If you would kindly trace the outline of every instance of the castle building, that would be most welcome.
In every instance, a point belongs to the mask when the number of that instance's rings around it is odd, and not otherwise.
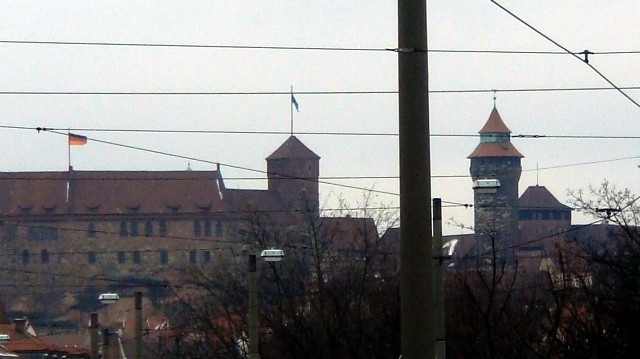
[[[232,255],[253,244],[245,234],[252,218],[260,214],[262,222],[290,224],[306,217],[317,218],[319,201],[318,182],[320,158],[295,137],[291,136],[267,158],[268,190],[226,188],[220,169],[209,171],[80,171],[72,170],[60,172],[0,172],[0,281],[24,288],[56,283],[80,287],[90,282],[90,278],[128,278],[133,277],[162,278],[162,273],[193,268],[207,268],[216,264],[218,257]],[[20,302],[20,290],[4,286],[1,293],[5,302]]]
[[[514,245],[519,237],[518,228],[518,186],[521,173],[521,160],[524,156],[520,153],[510,141],[510,130],[503,122],[496,108],[494,107],[487,121],[480,131],[480,143],[468,157],[470,161],[470,175],[475,184],[485,180],[497,180],[492,188],[488,189],[481,186],[474,186],[474,229],[479,245],[477,250],[485,254],[493,240],[499,248],[508,248]],[[505,255],[509,255],[509,251],[505,251]]]

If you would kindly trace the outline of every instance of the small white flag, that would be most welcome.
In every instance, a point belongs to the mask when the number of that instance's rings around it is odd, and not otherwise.
[[[297,112],[298,111],[299,113],[299,105],[295,98],[293,94],[291,94],[291,102],[295,108]]]

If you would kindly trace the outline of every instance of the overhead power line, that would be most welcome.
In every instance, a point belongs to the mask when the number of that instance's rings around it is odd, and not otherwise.
[[[237,130],[195,130],[173,129],[142,129],[110,128],[94,128],[78,127],[74,128],[38,127],[34,129],[40,131],[64,131],[87,132],[142,133],[165,134],[214,134],[257,135],[290,135],[291,131],[269,131],[265,130],[259,131]],[[640,136],[632,135],[559,135],[537,134],[516,134],[511,136],[512,138],[535,139],[640,139]],[[296,132],[297,135],[314,136],[345,136],[386,137],[398,137],[398,133],[392,132],[358,132],[336,131],[328,131],[318,132],[308,131],[306,132]],[[432,133],[429,137],[458,137],[479,138],[480,134],[458,134]],[[5,129],[34,130],[33,127],[27,126],[0,125],[0,129]]]
[[[539,30],[494,0],[489,0],[494,4],[511,16],[553,44],[587,65],[590,68],[610,85],[635,105],[640,108],[640,104],[637,102],[619,87],[615,84],[601,72],[591,64],[590,64],[587,56],[593,53],[585,49],[581,54],[585,55],[583,59],[577,54],[572,52],[568,49]]]
[[[44,95],[93,96],[225,96],[284,95],[291,96],[291,91],[237,91],[233,92],[229,91],[19,91],[0,91],[0,95]],[[428,93],[433,94],[479,94],[501,92],[525,93],[534,92],[561,92],[584,91],[640,90],[640,86],[627,86],[625,87],[560,87],[538,88],[508,88],[476,89],[455,89],[429,90]],[[295,95],[383,95],[390,94],[394,95],[398,94],[398,90],[371,90],[369,91],[363,90],[345,91],[296,91]]]
[[[366,52],[387,52],[394,49],[378,47],[359,47],[315,46],[275,46],[245,45],[195,44],[163,43],[127,42],[98,42],[76,41],[46,41],[24,40],[0,40],[0,44],[41,45],[72,46],[127,47],[168,48],[224,49],[255,50],[282,50],[305,51],[338,51],[355,52],[359,51]],[[430,49],[425,52],[431,53],[494,54],[547,55],[567,55],[567,52],[554,51],[516,50],[484,49]],[[623,50],[621,51],[606,51],[592,52],[596,55],[619,55],[640,54],[640,50]],[[574,54],[581,54],[577,52]]]

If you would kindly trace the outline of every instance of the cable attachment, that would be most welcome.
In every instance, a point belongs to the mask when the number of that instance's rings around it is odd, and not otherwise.
[[[400,53],[425,53],[428,51],[423,49],[405,48],[387,48],[384,50]]]
[[[588,64],[589,63],[589,59],[588,57],[589,55],[593,55],[594,53],[589,51],[585,49],[584,51],[579,53],[580,55],[581,53],[584,57],[583,61]]]

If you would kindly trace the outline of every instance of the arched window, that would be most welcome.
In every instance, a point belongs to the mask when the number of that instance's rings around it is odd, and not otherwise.
[[[28,250],[23,250],[22,255],[22,263],[24,264],[28,264],[30,260],[30,254]]]

